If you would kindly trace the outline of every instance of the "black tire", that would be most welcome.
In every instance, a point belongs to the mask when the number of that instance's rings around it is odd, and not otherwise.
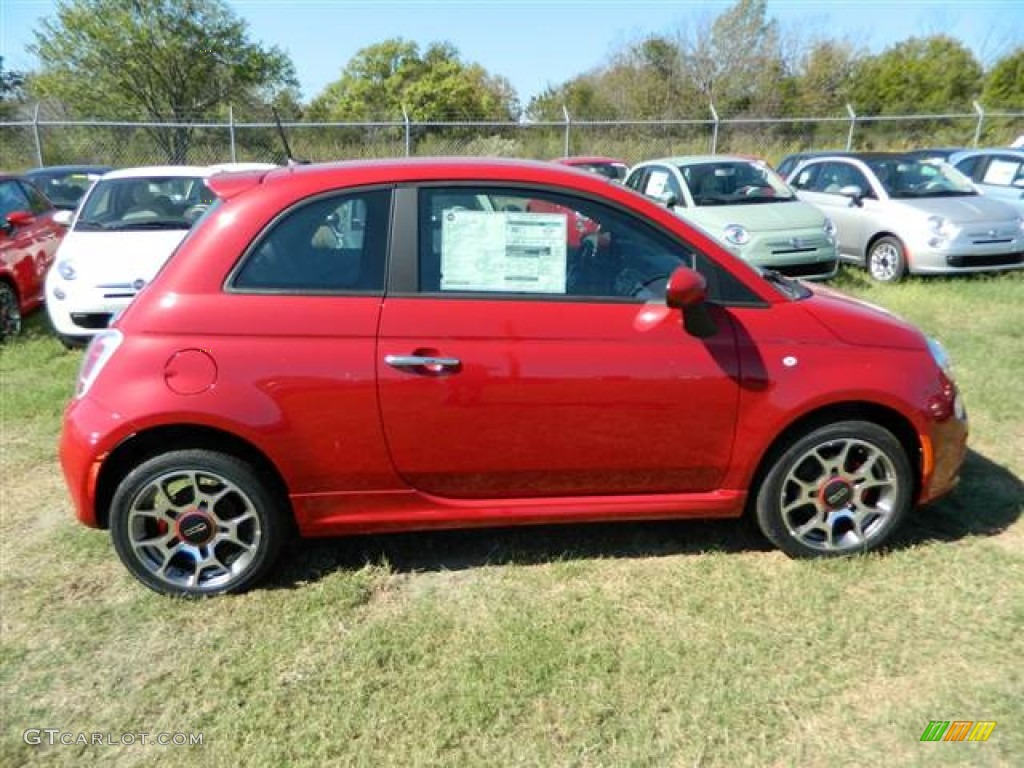
[[[5,280],[0,280],[0,343],[11,337],[13,337],[20,333],[22,321],[19,299],[15,289]]]
[[[872,278],[879,282],[886,283],[897,283],[905,276],[907,269],[906,252],[900,240],[892,236],[885,236],[880,238],[872,244],[867,255],[866,264],[867,269]]]
[[[861,421],[843,421],[816,428],[793,441],[774,456],[757,493],[755,504],[756,518],[761,531],[776,546],[791,557],[834,557],[869,551],[883,546],[900,526],[911,508],[914,482],[910,463],[900,442],[887,430],[874,423]]]
[[[123,478],[113,497],[110,513],[111,536],[118,556],[131,573],[150,589],[162,594],[193,597],[245,591],[261,579],[274,564],[289,533],[287,500],[261,480],[252,466],[231,455],[205,450],[178,450],[145,461]]]
[[[56,335],[61,344],[68,350],[74,350],[86,348],[91,340],[91,337],[87,336],[72,336],[56,333]]]

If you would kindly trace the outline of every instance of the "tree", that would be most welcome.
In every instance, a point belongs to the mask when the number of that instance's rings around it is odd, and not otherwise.
[[[21,72],[4,69],[2,56],[0,56],[0,119],[8,119],[14,116],[18,105],[24,98],[25,75]]]
[[[709,23],[699,23],[688,32],[679,32],[679,45],[682,55],[683,71],[706,101],[712,101],[722,115],[749,113],[766,114],[777,112],[780,105],[778,85],[786,75],[777,22],[767,16],[766,0],[739,0]]]
[[[850,96],[858,112],[865,114],[904,114],[946,112],[953,110],[970,110],[972,100],[978,96],[982,81],[981,67],[974,55],[960,42],[946,35],[937,35],[924,38],[911,38],[891,46],[881,53],[863,60],[857,70]]]
[[[89,118],[126,119],[181,123],[223,114],[229,104],[269,102],[284,88],[297,85],[291,60],[276,47],[266,48],[249,40],[247,26],[223,0],[68,0],[57,5],[56,18],[44,20],[30,49],[40,58],[41,70],[30,82],[34,97],[56,99]],[[184,163],[192,136],[192,128],[178,127],[171,129],[148,129],[171,163]]]
[[[398,37],[361,49],[345,66],[339,79],[329,84],[311,103],[307,116],[316,120],[367,121],[392,121],[401,117],[404,108],[412,120],[424,121],[497,119],[512,120],[518,116],[519,106],[515,92],[507,79],[489,74],[481,65],[462,61],[456,48],[449,43],[432,43],[422,54],[416,43]]]
[[[854,83],[853,79],[861,56],[850,43],[824,39],[813,44],[801,58],[793,79],[794,93],[792,108],[798,115],[825,115],[843,113],[845,104],[849,102]]]
[[[1018,110],[1024,108],[1024,46],[997,61],[985,77],[981,100],[982,104],[987,108],[1006,108]]]

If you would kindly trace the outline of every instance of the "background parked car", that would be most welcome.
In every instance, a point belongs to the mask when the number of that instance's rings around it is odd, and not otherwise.
[[[876,153],[808,159],[788,179],[801,198],[818,206],[836,222],[841,258],[864,265],[876,280],[893,283],[908,273],[956,273],[1016,269],[1024,266],[1024,221],[1009,204],[980,195],[968,178],[947,164],[934,164],[903,154]]]
[[[951,156],[963,150],[962,146],[961,148],[927,148],[911,150],[901,153],[928,162],[948,162]]]
[[[45,276],[55,257],[59,243],[66,230],[54,220],[55,207],[29,180],[11,175],[0,175],[0,341],[19,332],[23,316],[38,307],[44,300],[44,282]]]
[[[670,207],[677,215],[704,228],[742,258],[756,265],[774,269],[791,276],[824,279],[834,275],[838,265],[833,226],[830,220],[817,209],[800,201],[782,179],[764,163],[739,156],[716,155],[665,158],[641,163],[632,168],[626,182],[627,186]]]
[[[614,181],[622,182],[626,177],[629,165],[620,159],[602,156],[572,156],[556,159],[555,162],[585,170],[604,176]]]
[[[1024,213],[1024,150],[1008,148],[966,150],[950,156],[949,162],[968,177],[987,195],[1013,204],[1019,212]]]
[[[25,172],[24,176],[33,182],[59,210],[74,210],[90,186],[102,176],[112,170],[111,166],[95,165],[64,165],[37,168]]]
[[[842,155],[847,153],[842,150],[817,150],[795,153],[788,155],[781,160],[775,169],[781,178],[788,178],[792,172],[805,160],[817,157]]]
[[[61,341],[68,346],[83,345],[93,335],[107,327],[113,314],[125,306],[149,281],[183,238],[193,223],[208,209],[215,199],[205,182],[212,172],[208,167],[176,166],[157,166],[117,170],[105,175],[91,187],[74,216],[70,229],[59,250],[56,263],[46,277],[47,310],[52,324]]]

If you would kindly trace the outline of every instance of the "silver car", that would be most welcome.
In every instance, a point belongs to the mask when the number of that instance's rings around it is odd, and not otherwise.
[[[996,199],[1002,200],[1015,206],[1019,213],[1024,213],[1024,150],[1010,148],[968,150],[954,154],[949,158],[949,162],[961,172],[970,177],[983,193]]]
[[[879,153],[811,158],[797,167],[788,180],[800,198],[817,206],[836,224],[841,259],[864,265],[876,280],[893,283],[908,273],[961,273],[1024,268],[1024,218],[1009,204],[979,194],[969,179],[949,165],[929,163],[908,155]]]

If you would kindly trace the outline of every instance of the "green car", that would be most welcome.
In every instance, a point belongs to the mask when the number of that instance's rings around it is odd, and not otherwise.
[[[765,163],[740,156],[713,155],[673,157],[643,162],[631,168],[625,185],[670,207],[680,217],[703,228],[741,258],[761,267],[773,269],[790,276],[811,279],[828,279],[836,273],[838,262],[835,226],[817,207],[799,200],[787,184]]]

